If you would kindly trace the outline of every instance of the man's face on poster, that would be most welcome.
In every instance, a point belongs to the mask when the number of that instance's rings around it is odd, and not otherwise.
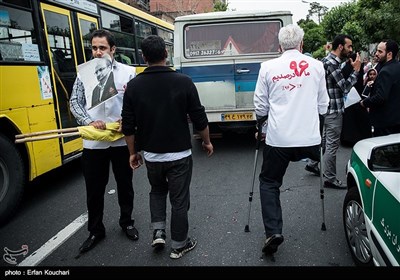
[[[107,76],[111,69],[112,68],[108,65],[106,60],[105,59],[101,59],[97,65],[96,64],[95,70],[95,74],[99,82],[103,82],[104,83]]]

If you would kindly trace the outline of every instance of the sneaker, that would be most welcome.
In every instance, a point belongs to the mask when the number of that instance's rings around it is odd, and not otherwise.
[[[276,252],[278,247],[284,240],[284,238],[282,234],[273,234],[265,240],[265,243],[263,247],[262,252],[266,254],[272,254]]]
[[[347,189],[347,186],[343,184],[342,183],[341,181],[337,180],[333,181],[335,182],[327,181],[324,182],[324,186],[325,188],[342,189]]]
[[[320,176],[320,170],[318,166],[314,166],[316,167],[307,164],[305,167],[305,170],[314,174],[315,175]]]
[[[197,244],[197,240],[195,239],[188,238],[187,241],[186,245],[184,247],[177,249],[172,249],[171,253],[170,254],[170,258],[174,259],[178,259],[182,257],[185,253],[192,250]]]
[[[166,242],[165,239],[166,239],[166,235],[165,230],[161,229],[158,229],[153,231],[153,240],[151,246],[157,248],[163,248]]]

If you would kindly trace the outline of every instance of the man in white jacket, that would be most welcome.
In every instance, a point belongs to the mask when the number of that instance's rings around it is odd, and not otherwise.
[[[260,69],[254,97],[255,112],[258,120],[267,118],[268,122],[265,141],[266,145],[263,152],[263,166],[259,177],[260,183],[260,195],[262,210],[262,216],[265,230],[266,238],[262,251],[267,254],[272,254],[276,252],[278,247],[284,240],[282,233],[282,211],[280,201],[280,193],[279,189],[282,184],[283,178],[290,161],[298,161],[305,158],[310,158],[314,160],[319,160],[321,139],[319,127],[319,115],[326,114],[329,101],[325,79],[325,71],[321,62],[302,53],[304,31],[299,26],[291,24],[281,28],[278,35],[280,47],[283,54],[278,58],[263,62]]]

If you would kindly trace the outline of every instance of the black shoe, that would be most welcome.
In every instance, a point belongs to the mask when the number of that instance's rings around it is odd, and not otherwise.
[[[188,238],[187,241],[186,245],[184,247],[177,249],[172,249],[171,253],[170,254],[170,258],[174,259],[178,259],[182,257],[185,253],[191,251],[197,244],[197,240],[195,239]]]
[[[90,235],[84,242],[79,249],[79,250],[81,254],[86,252],[94,248],[99,242],[105,238],[105,234],[100,234],[96,235],[90,234]]]
[[[284,238],[282,234],[274,234],[267,238],[263,247],[262,252],[266,254],[272,254],[276,252],[278,247],[284,240]]]
[[[307,164],[305,167],[305,170],[314,174],[315,175],[320,176],[320,170],[317,166],[315,167],[311,166]]]
[[[137,229],[132,225],[129,226],[125,228],[123,228],[123,230],[126,234],[127,237],[132,240],[138,240],[139,238],[139,234]]]
[[[324,186],[325,188],[342,189],[347,189],[347,186],[343,184],[342,183],[341,181],[337,180],[333,181],[335,182],[326,181],[324,182]]]
[[[164,248],[165,244],[166,234],[164,229],[157,229],[153,231],[153,238],[151,246],[155,248],[155,249],[159,249]]]

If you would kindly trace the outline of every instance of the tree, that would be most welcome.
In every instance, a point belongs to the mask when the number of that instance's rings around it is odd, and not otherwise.
[[[328,10],[328,8],[327,7],[322,5],[317,2],[311,2],[310,5],[310,9],[308,10],[308,14],[306,19],[310,19],[314,14],[317,15],[318,19],[318,24],[320,24],[322,18],[326,13]],[[304,3],[308,3],[309,2],[303,1]]]
[[[324,31],[324,34],[328,41],[332,41],[335,36],[339,34],[343,34],[350,35],[353,39],[353,49],[356,51],[367,50],[369,42],[365,33],[362,26],[363,22],[356,19],[356,17],[358,8],[356,2],[349,3],[345,3],[331,9],[324,17],[321,23],[322,27]]]
[[[214,3],[213,11],[227,11],[229,3],[225,3],[219,0],[216,0]]]
[[[399,30],[400,22],[400,0],[358,0],[357,5],[357,13],[355,17],[361,24],[360,24],[364,32],[370,43],[378,43],[385,38],[389,38],[394,40],[399,43],[400,41],[400,34]]]
[[[323,45],[327,42],[326,41],[323,31],[322,26],[317,24],[313,20],[309,19],[303,20],[305,19],[301,19],[298,23],[299,26],[304,30],[303,47],[303,52],[308,52],[312,54],[317,50]]]

